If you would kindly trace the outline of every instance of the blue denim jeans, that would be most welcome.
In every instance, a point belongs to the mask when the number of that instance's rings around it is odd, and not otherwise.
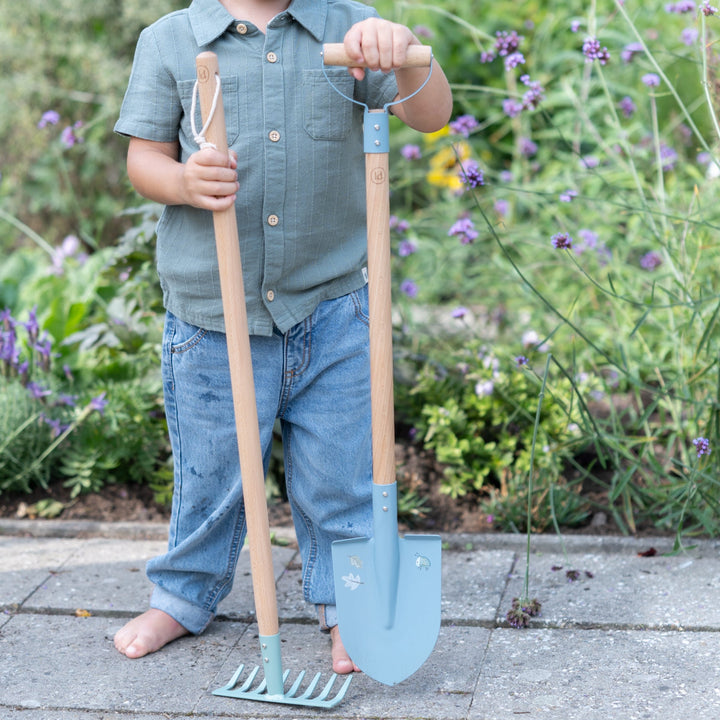
[[[372,488],[367,287],[348,295],[321,303],[312,315],[283,335],[277,330],[271,337],[251,336],[251,347],[261,441],[267,471],[275,422],[279,418],[282,428],[287,492],[294,520],[303,567],[303,589],[305,600],[318,606],[322,626],[335,624],[331,543],[338,539],[372,534]],[[195,327],[167,313],[163,343],[163,379],[166,411],[174,461],[175,481],[168,553],[150,560],[146,571],[155,586],[150,605],[168,613],[193,634],[203,631],[215,615],[218,604],[230,591],[246,529],[225,335]]]

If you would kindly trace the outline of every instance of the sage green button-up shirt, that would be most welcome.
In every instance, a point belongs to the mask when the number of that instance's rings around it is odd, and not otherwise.
[[[371,7],[349,0],[295,0],[268,24],[265,34],[244,18],[233,18],[218,0],[194,0],[188,8],[166,16],[144,30],[139,38],[129,84],[115,129],[120,134],[161,142],[179,141],[182,162],[198,149],[192,134],[190,119],[197,53],[210,50],[218,55],[229,147],[237,152],[239,188],[236,206],[250,333],[269,336],[275,326],[283,332],[307,317],[321,301],[349,293],[365,284],[366,242],[362,108],[339,96],[322,74],[322,43],[341,42],[351,24],[377,14]],[[211,330],[224,330],[218,271],[211,212],[186,206],[166,206],[157,227],[157,265],[166,308],[183,320]],[[328,75],[341,91],[375,109],[394,99],[397,89],[393,74],[367,73],[365,81],[356,82],[344,68],[327,68]],[[196,128],[202,128],[198,101]]]

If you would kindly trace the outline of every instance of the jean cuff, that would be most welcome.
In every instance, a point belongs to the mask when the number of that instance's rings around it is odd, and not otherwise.
[[[338,624],[337,609],[335,605],[316,604],[316,608],[321,631],[325,632],[329,632],[331,628]]]
[[[161,610],[172,617],[192,634],[199,634],[203,632],[214,618],[214,614],[195,605],[182,598],[174,595],[156,585],[151,596],[150,607]]]

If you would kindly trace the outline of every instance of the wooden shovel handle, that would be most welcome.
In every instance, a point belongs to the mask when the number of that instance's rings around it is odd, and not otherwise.
[[[387,153],[367,153],[365,157],[366,163],[366,182],[370,344],[371,393],[373,468],[373,481],[375,485],[389,485],[396,481],[395,449],[393,361],[392,332],[391,265],[389,214],[389,166]]]
[[[279,630],[275,584],[260,438],[240,250],[235,210],[234,206],[224,211],[215,211],[213,215],[227,343],[229,363],[250,554],[254,597],[260,635],[276,635]],[[211,52],[203,52],[196,57],[199,99],[204,123],[210,113],[219,77],[217,56]],[[206,139],[224,154],[228,151],[223,103],[220,93],[212,119],[206,133]]]
[[[323,46],[323,60],[325,65],[351,67],[363,67],[348,56],[342,43],[330,43]],[[431,64],[432,58],[432,49],[430,46],[416,45],[410,45],[407,49],[406,61],[402,67],[427,67]]]

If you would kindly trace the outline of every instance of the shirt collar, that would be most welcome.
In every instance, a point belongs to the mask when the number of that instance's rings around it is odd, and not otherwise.
[[[188,10],[190,24],[198,46],[205,46],[218,38],[233,23],[234,18],[218,0],[193,0]],[[323,38],[327,10],[327,3],[316,0],[292,0],[287,12],[320,42]]]

